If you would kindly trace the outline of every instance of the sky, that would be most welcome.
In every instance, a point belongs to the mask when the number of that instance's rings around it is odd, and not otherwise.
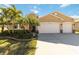
[[[55,11],[58,11],[66,15],[70,16],[74,18],[79,18],[79,4],[15,4],[15,5],[17,9],[22,11],[24,16],[25,15],[26,15],[33,12],[40,16],[46,15]],[[10,7],[10,5],[6,4],[2,5],[4,4],[1,4],[0,7],[4,7],[2,6],[6,7]]]

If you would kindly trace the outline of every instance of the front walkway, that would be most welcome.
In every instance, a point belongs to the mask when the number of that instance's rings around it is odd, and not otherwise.
[[[46,55],[59,54],[79,54],[79,35],[71,34],[39,34],[39,39],[37,43],[37,46],[36,55]]]

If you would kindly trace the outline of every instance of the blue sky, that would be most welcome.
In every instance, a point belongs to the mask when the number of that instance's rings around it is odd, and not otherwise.
[[[26,15],[33,12],[39,15],[40,16],[42,16],[52,12],[57,11],[64,13],[65,15],[72,16],[72,17],[79,18],[79,4],[17,4],[15,5],[17,9],[22,11],[24,15]],[[11,5],[2,5],[8,7]]]

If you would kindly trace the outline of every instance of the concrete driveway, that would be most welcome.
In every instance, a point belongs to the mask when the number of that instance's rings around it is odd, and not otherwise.
[[[39,36],[37,44],[36,55],[46,55],[59,54],[79,54],[79,35],[73,34],[39,34]]]

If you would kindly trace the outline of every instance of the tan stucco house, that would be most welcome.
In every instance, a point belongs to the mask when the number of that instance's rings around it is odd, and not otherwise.
[[[39,18],[40,22],[40,26],[38,27],[39,33],[60,33],[62,29],[62,33],[72,33],[73,31],[73,25],[74,21],[73,18],[72,18],[61,13],[57,11],[56,11],[52,13],[50,13],[48,14]]]

